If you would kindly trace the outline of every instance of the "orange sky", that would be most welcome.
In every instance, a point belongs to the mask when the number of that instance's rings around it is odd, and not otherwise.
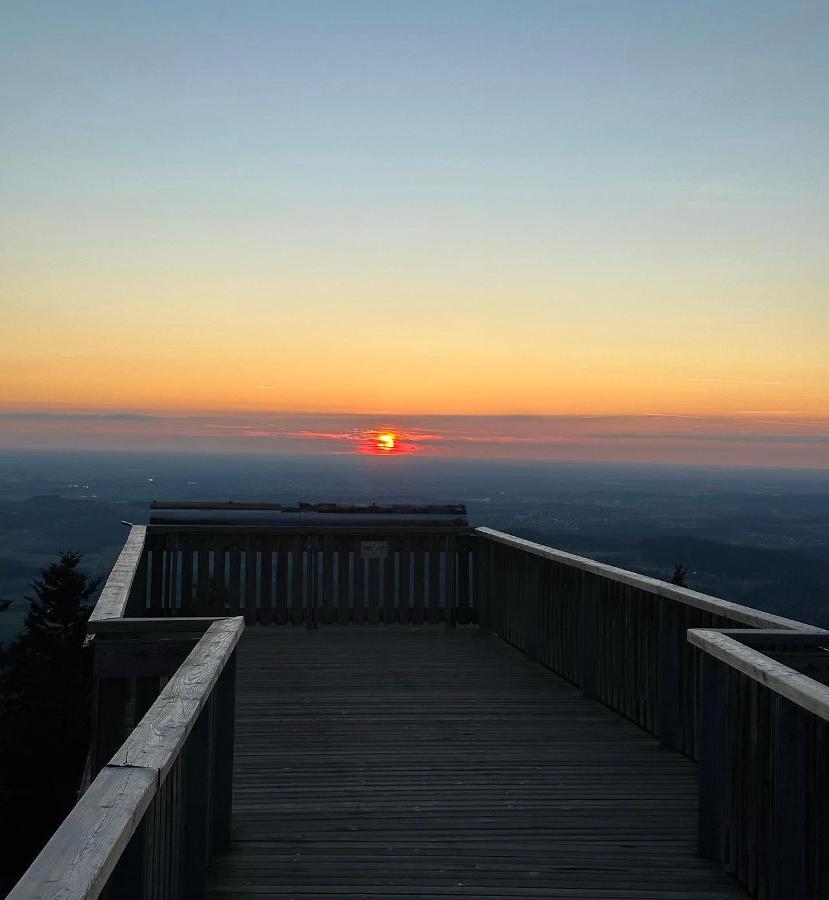
[[[301,4],[235,9],[207,2],[168,11],[17,7],[0,34],[0,83],[11,85],[4,114],[0,232],[0,411],[152,411],[171,416],[279,412],[370,414],[362,428],[419,415],[704,416],[744,423],[822,421],[829,415],[829,210],[825,89],[829,66],[812,6],[792,12],[761,0],[762,15],[723,8],[712,18],[685,6],[604,4],[599,23],[592,4],[527,4],[522,14],[497,4],[330,4],[324,17]],[[21,444],[21,420],[0,419],[0,442]],[[53,419],[56,443],[67,420]]]
[[[201,293],[186,273],[171,274],[164,285],[101,286],[99,274],[87,269],[72,280],[48,271],[24,283],[18,271],[3,284],[8,303],[0,345],[0,407],[7,408],[83,407],[100,409],[383,411],[399,413],[674,414],[758,414],[818,415],[829,411],[829,330],[820,285],[797,284],[798,303],[771,303],[769,286],[709,287],[706,294],[678,285],[622,290],[611,283],[579,287],[491,285],[483,296],[473,282],[436,298],[413,276],[405,288],[374,284],[371,274],[351,283],[329,284],[326,297],[320,296],[320,275],[272,274],[259,285]]]

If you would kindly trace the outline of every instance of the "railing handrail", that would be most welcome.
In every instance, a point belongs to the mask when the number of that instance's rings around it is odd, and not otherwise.
[[[144,549],[147,527],[142,525],[132,525],[126,541],[109,575],[90,617],[90,622],[122,618],[125,614],[132,587]]]
[[[582,557],[485,527],[475,528],[476,533],[491,540],[531,554],[555,561],[638,589],[668,599],[757,628],[775,628],[817,633],[824,631],[819,627],[731,602],[587,558]]]
[[[236,617],[213,622],[209,627],[128,738],[93,781],[9,895],[7,900],[37,900],[59,896],[64,900],[94,900],[102,891],[142,818],[178,756],[235,648],[244,628],[244,618]]]
[[[690,643],[728,666],[737,670],[777,694],[784,697],[798,706],[822,719],[829,721],[829,686],[797,671],[739,640],[733,631],[709,629],[690,629],[687,636]],[[829,632],[825,632],[827,646],[829,646]]]

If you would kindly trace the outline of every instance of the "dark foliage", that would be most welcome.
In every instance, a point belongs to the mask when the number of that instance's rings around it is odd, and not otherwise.
[[[681,587],[688,587],[687,577],[688,575],[688,570],[686,566],[680,564],[676,564],[671,579],[671,583]]]
[[[58,561],[46,567],[32,586],[34,597],[27,597],[29,608],[21,635],[5,650],[0,652],[0,844],[0,892],[13,884],[76,801],[89,744],[91,697],[91,659],[83,649],[87,620],[91,611],[89,602],[100,583],[80,570],[81,554],[63,552]]]

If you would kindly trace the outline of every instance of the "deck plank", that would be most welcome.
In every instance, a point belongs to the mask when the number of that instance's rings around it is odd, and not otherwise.
[[[248,628],[239,647],[234,812],[231,850],[215,859],[209,873],[209,897],[375,898],[379,897],[606,898],[610,900],[728,900],[747,896],[715,864],[695,858],[696,769],[685,757],[661,749],[655,739],[496,638],[468,627],[447,631],[440,626],[356,626],[319,628]]]

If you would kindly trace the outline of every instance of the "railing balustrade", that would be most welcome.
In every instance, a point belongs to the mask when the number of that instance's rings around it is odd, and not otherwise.
[[[769,614],[486,529],[478,529],[475,556],[477,616],[481,624],[659,738],[665,748],[678,749],[699,763],[699,855],[717,860],[755,896],[770,900],[825,900],[829,895],[829,691],[829,633],[819,628]]]
[[[201,896],[210,852],[228,847],[231,804],[234,704],[234,650],[244,627],[241,618],[212,622],[120,748],[98,772],[84,794],[9,895],[9,900],[37,900],[60,897],[64,900],[82,900],[104,896],[113,900],[149,900]]]
[[[701,654],[699,846],[701,855],[717,860],[755,895],[773,900],[820,900],[829,896],[829,640],[829,634],[734,630],[718,631],[701,629],[690,631],[689,641]]]
[[[304,529],[281,527],[186,527],[150,525],[146,531],[139,572],[130,595],[130,607],[145,609],[150,616],[180,615],[191,616],[242,615],[248,624],[420,623],[454,621],[462,624],[472,621],[470,530],[394,528]]]
[[[487,529],[299,528],[182,527],[134,525],[88,624],[94,647],[95,723],[90,763],[91,785],[12,893],[11,898],[171,898],[200,896],[210,851],[229,843],[234,689],[234,649],[245,624],[477,622],[659,738],[666,749],[677,749],[700,763],[699,854],[718,860],[758,898],[815,900],[829,896],[829,855],[822,851],[829,838],[829,632]]]

